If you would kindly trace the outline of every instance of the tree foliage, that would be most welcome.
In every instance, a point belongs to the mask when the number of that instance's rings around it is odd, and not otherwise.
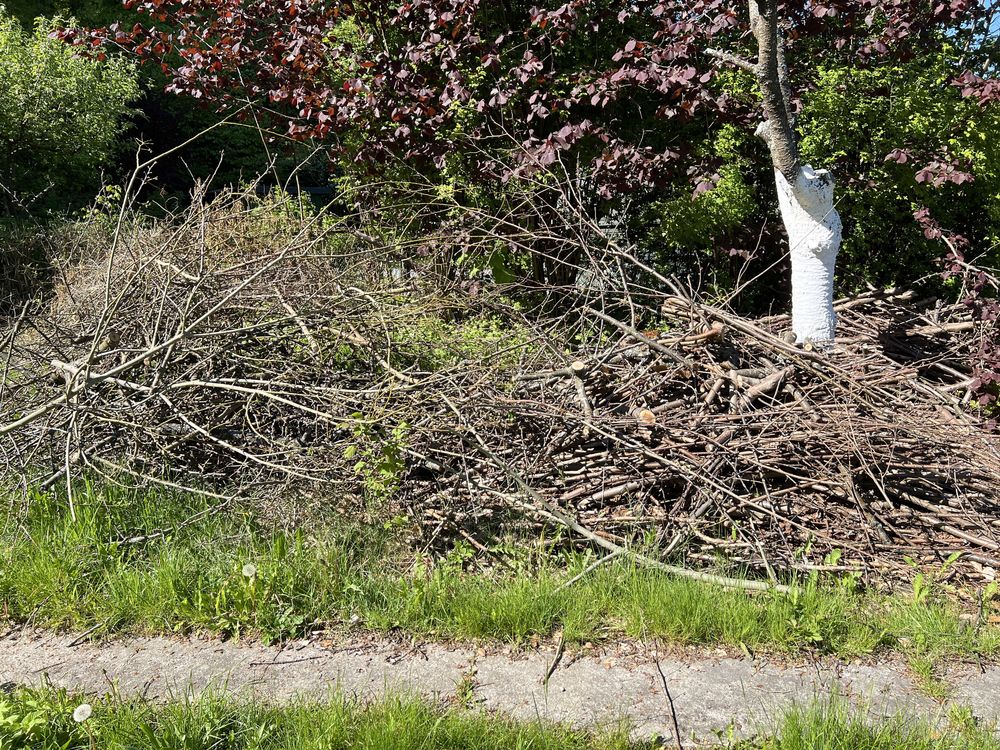
[[[283,0],[279,2],[128,0],[125,5],[147,16],[148,23],[66,34],[75,41],[108,40],[158,61],[172,76],[171,89],[197,98],[264,103],[286,120],[291,135],[325,137],[350,130],[365,135],[358,156],[376,162],[394,154],[408,159],[427,158],[440,167],[446,155],[464,146],[454,131],[466,107],[478,113],[474,128],[462,134],[481,138],[510,133],[534,164],[544,166],[569,149],[591,145],[592,163],[609,190],[650,186],[691,149],[676,139],[677,127],[663,127],[661,120],[702,125],[706,111],[731,116],[751,114],[716,84],[718,63],[705,54],[709,44],[741,52],[745,29],[743,2],[647,0],[625,7],[607,0],[575,0],[550,7],[534,7],[512,0],[493,5],[474,0],[371,0],[337,3],[326,0]],[[995,90],[988,64],[974,61],[988,33],[992,2],[904,0],[884,4],[866,0],[787,1],[781,8],[796,81],[807,86],[818,56],[826,64],[859,60],[864,66],[911,57],[947,36],[977,54],[964,55],[950,75],[964,93],[990,100]]]
[[[129,104],[139,96],[135,64],[117,57],[101,60],[82,57],[49,35],[63,21],[39,19],[32,31],[27,31],[0,6],[0,137],[0,211],[16,214],[40,207],[65,207],[82,198],[88,201],[97,185],[98,168],[109,158],[125,128]]]

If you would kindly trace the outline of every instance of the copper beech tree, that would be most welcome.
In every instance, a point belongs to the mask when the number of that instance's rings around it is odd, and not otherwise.
[[[608,197],[686,177],[698,191],[711,188],[713,167],[683,137],[683,125],[715,118],[744,120],[768,143],[792,264],[793,329],[798,340],[826,341],[834,338],[833,275],[841,234],[831,173],[800,162],[795,126],[799,90],[809,82],[802,72],[818,58],[839,64],[878,65],[880,60],[905,58],[944,40],[966,45],[968,68],[954,71],[953,84],[986,106],[1000,99],[988,47],[997,26],[992,0],[599,0],[574,0],[542,7],[503,0],[125,0],[143,19],[130,27],[64,31],[64,38],[100,53],[109,45],[123,48],[161,65],[172,91],[223,105],[254,105],[284,123],[291,137],[326,139],[368,169],[394,158],[435,170],[459,153],[475,164],[470,173],[482,180],[504,180],[521,172],[542,169],[570,150],[585,161],[597,193]],[[720,69],[734,65],[754,76],[762,111],[753,111],[719,84]],[[945,160],[923,170],[935,180],[971,179],[960,167]],[[512,138],[517,148],[493,147],[499,133]]]

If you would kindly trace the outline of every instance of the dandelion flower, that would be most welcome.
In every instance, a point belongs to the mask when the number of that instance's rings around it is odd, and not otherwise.
[[[242,573],[244,577],[249,578],[254,578],[257,573],[257,569],[255,565],[249,563],[242,566]]]
[[[88,720],[92,714],[92,705],[85,703],[83,703],[76,708],[73,713],[73,720],[78,723],[82,723]]]

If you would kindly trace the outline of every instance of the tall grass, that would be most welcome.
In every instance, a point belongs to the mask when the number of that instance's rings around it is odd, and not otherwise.
[[[276,639],[300,635],[315,627],[362,626],[382,631],[397,629],[425,636],[492,639],[516,643],[561,631],[568,642],[584,642],[624,635],[688,644],[716,644],[762,651],[788,651],[809,648],[851,657],[890,648],[930,655],[1000,653],[1000,631],[963,620],[953,603],[933,596],[887,598],[858,592],[850,582],[804,580],[792,595],[754,594],[679,579],[625,562],[603,566],[567,588],[562,584],[591,561],[583,555],[509,555],[508,565],[489,572],[468,572],[468,555],[461,551],[436,561],[410,555],[391,529],[353,524],[325,525],[305,533],[271,529],[240,509],[228,509],[186,526],[184,521],[211,508],[208,500],[164,493],[152,494],[89,486],[76,495],[74,522],[64,499],[41,494],[25,507],[13,509],[0,530],[0,611],[13,621],[76,629],[99,625],[105,632],[126,631],[142,633],[201,630]],[[136,545],[120,541],[158,531],[165,535]]]
[[[969,711],[959,708],[953,709],[948,719],[932,723],[902,716],[875,722],[850,709],[844,701],[834,698],[814,705],[794,708],[783,715],[778,721],[775,735],[758,746],[763,750],[1000,750],[1000,740],[989,727],[979,727]]]

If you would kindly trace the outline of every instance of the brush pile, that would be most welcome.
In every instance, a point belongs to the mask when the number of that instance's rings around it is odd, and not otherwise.
[[[996,335],[959,308],[898,291],[876,292],[839,303],[841,338],[830,352],[793,345],[782,336],[787,319],[750,321],[696,300],[669,280],[623,304],[611,295],[577,295],[573,323],[525,313],[490,291],[463,294],[390,267],[398,247],[364,234],[348,219],[303,218],[289,223],[236,199],[193,209],[164,227],[129,226],[114,239],[115,251],[77,259],[45,301],[10,321],[4,343],[0,443],[7,476],[25,487],[46,487],[82,475],[197,489],[220,496],[283,494],[304,489],[347,512],[409,512],[430,545],[461,537],[482,548],[511,527],[556,521],[613,552],[642,539],[689,568],[715,568],[722,561],[768,574],[825,569],[887,574],[911,564],[980,580],[991,579],[1000,564],[1000,442],[970,407],[969,355],[982,337]],[[656,330],[639,330],[635,310],[655,304]]]
[[[840,301],[840,338],[834,350],[822,352],[791,345],[781,335],[788,322],[780,317],[755,323],[680,295],[667,297],[663,310],[675,323],[669,335],[636,331],[616,322],[620,342],[561,371],[524,375],[515,408],[523,431],[545,435],[525,476],[556,505],[619,544],[654,529],[662,546],[708,565],[720,558],[762,571],[831,569],[887,572],[912,564],[939,570],[954,553],[962,553],[955,565],[971,577],[991,579],[1000,560],[1000,438],[977,423],[966,408],[971,379],[963,369],[981,331],[968,319],[966,310],[891,291]]]

